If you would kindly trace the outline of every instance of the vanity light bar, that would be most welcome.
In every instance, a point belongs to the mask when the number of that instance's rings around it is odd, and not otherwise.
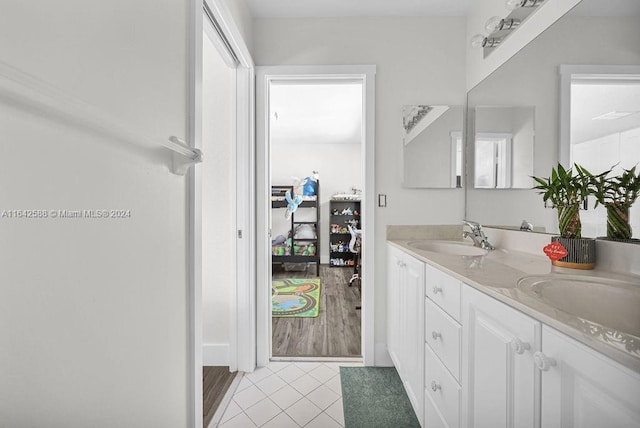
[[[544,4],[546,0],[506,0],[505,5],[512,12],[506,17],[494,16],[488,19],[485,24],[485,30],[489,33],[489,37],[482,34],[477,34],[472,37],[470,42],[472,47],[480,48],[484,48],[484,55],[485,59],[492,51],[494,48],[498,46],[510,35],[512,31],[516,30],[526,18],[534,12],[540,5]]]

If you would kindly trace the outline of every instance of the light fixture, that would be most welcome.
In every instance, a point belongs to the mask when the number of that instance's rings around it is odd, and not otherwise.
[[[506,0],[505,3],[506,8],[512,11],[509,15],[503,18],[499,16],[494,16],[488,19],[485,24],[485,29],[489,35],[487,36],[480,34],[473,36],[470,41],[472,47],[479,48],[483,48],[484,59],[498,46],[508,38],[510,34],[518,28],[524,20],[537,10],[540,5],[544,4],[546,0]]]
[[[510,10],[514,10],[519,8],[536,7],[542,4],[545,0],[506,0],[505,4],[506,8]]]
[[[639,112],[633,111],[612,111],[592,118],[592,120],[615,120],[623,118],[634,114]]]
[[[520,23],[520,19],[504,19],[498,16],[494,16],[487,20],[485,24],[485,28],[490,34],[498,31],[505,30],[511,30],[516,28]]]
[[[486,37],[481,34],[475,34],[471,39],[471,46],[475,48],[483,47],[486,48],[495,47],[499,45],[501,41],[501,38],[491,37]]]

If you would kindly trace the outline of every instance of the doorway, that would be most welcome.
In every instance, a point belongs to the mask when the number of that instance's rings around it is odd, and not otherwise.
[[[640,114],[640,67],[631,65],[561,65],[561,131],[560,160],[566,166],[577,164],[596,174],[611,170],[610,177],[635,167],[640,156]],[[589,204],[590,209],[582,213],[582,236],[595,237],[607,235],[607,209],[601,205],[596,206],[594,197],[590,197]],[[636,238],[640,227],[640,209],[632,207],[629,212],[629,222]]]
[[[314,359],[360,357],[373,366],[373,269],[367,262],[369,253],[373,257],[373,229],[373,89],[375,70],[374,66],[257,67],[257,130],[258,196],[258,273],[257,305],[258,323],[258,366],[266,365],[272,359],[310,357]],[[274,246],[284,240],[284,254],[295,255],[296,225],[286,218],[286,210],[277,211],[272,202],[272,185],[276,190],[289,186],[293,196],[297,187],[301,196],[317,197],[318,210],[316,214],[293,213],[302,223],[316,223],[310,237],[319,252],[320,267],[305,263],[285,264],[286,258],[274,257]],[[361,250],[357,254],[362,266],[358,273],[362,291],[354,283],[349,287],[356,263],[339,267],[330,266],[337,259],[331,251],[337,243],[330,242],[329,233],[338,220],[331,215],[331,196],[335,193],[358,200],[361,219],[357,224],[363,235]],[[319,316],[294,319],[272,318],[272,280],[319,278],[321,294]],[[304,180],[317,180],[318,195],[303,195]],[[357,106],[338,99],[356,93]],[[350,253],[346,235],[341,248]],[[334,157],[341,149],[348,155],[343,158]],[[356,109],[357,119],[349,118]],[[322,122],[333,119],[333,125]]]
[[[269,89],[269,139],[271,175],[272,299],[272,358],[361,357],[361,283],[358,272],[361,268],[357,242],[361,235],[362,145],[362,99],[363,81],[328,78],[310,81],[297,79],[273,81]],[[288,202],[292,197],[300,200],[300,205],[294,207]],[[283,200],[282,191],[288,196]]]

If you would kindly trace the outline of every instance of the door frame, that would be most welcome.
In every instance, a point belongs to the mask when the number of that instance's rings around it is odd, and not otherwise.
[[[237,59],[235,86],[234,138],[235,152],[235,200],[230,201],[236,214],[235,223],[237,229],[235,251],[232,268],[235,278],[230,300],[229,337],[229,365],[231,371],[253,371],[255,367],[255,353],[244,351],[255,347],[255,298],[246,291],[255,288],[255,147],[253,143],[255,139],[255,74],[253,61],[241,34],[223,0],[190,0],[188,84],[189,89],[188,110],[188,138],[192,147],[202,148],[202,73],[203,23],[205,3],[218,25],[227,47]],[[189,386],[188,409],[189,426],[203,427],[202,369],[203,359],[202,294],[202,181],[200,168],[190,168],[187,180],[187,198],[188,240],[187,244],[189,321],[188,382]]]
[[[257,365],[261,367],[268,365],[271,357],[271,250],[270,224],[271,206],[270,193],[270,149],[268,139],[268,92],[270,83],[279,80],[323,80],[337,79],[363,82],[363,126],[361,166],[363,172],[362,227],[364,237],[362,247],[362,288],[361,345],[363,361],[366,366],[373,366],[375,362],[375,337],[374,333],[375,281],[374,267],[375,249],[375,90],[376,65],[305,65],[303,66],[272,66],[256,67],[256,181],[257,221],[256,225],[257,263],[256,300],[257,304],[256,343]]]

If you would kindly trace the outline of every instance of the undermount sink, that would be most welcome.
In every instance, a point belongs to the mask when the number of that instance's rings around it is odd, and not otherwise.
[[[640,337],[640,286],[631,282],[607,278],[576,275],[552,274],[523,277],[518,283],[518,288],[530,296],[546,304],[576,317],[625,333]]]
[[[476,247],[461,241],[450,241],[428,240],[421,240],[419,241],[412,241],[407,244],[411,247],[421,250],[452,255],[469,256],[479,256],[486,255],[488,251],[482,248]]]

